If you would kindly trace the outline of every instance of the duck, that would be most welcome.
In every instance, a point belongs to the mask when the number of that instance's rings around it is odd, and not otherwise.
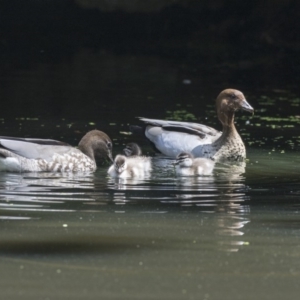
[[[128,143],[123,150],[123,152],[126,157],[135,156],[142,156],[142,151],[140,147],[137,143],[131,142],[132,143]]]
[[[101,131],[97,130],[92,130],[85,134],[80,141],[77,148],[73,147],[67,143],[50,139],[28,138],[24,138],[0,136],[0,171],[15,172],[94,172],[97,168],[96,159],[107,158],[113,162],[112,151],[112,142],[108,135]]]
[[[143,133],[148,140],[153,144],[156,150],[169,157],[176,158],[182,152],[190,153],[195,157],[202,157],[211,159],[217,161],[238,161],[246,159],[246,151],[245,146],[234,124],[234,120],[235,112],[239,110],[243,110],[254,114],[254,109],[247,101],[244,95],[241,91],[230,88],[222,91],[216,98],[216,107],[218,119],[221,123],[223,128],[222,132],[208,126],[201,124],[186,122],[151,119],[142,117],[138,118],[144,123],[145,127],[131,125],[130,130],[134,133]]]
[[[175,163],[175,169],[176,175],[180,176],[211,175],[213,171],[215,163],[213,160],[206,158],[194,158],[194,156],[190,153],[185,152],[181,152],[177,157]]]
[[[127,178],[136,177],[143,178],[149,174],[152,170],[151,160],[149,157],[139,156],[133,156],[127,157],[124,155],[120,155],[120,154],[115,157],[113,164],[109,167],[108,172],[108,174],[112,177],[123,178]]]

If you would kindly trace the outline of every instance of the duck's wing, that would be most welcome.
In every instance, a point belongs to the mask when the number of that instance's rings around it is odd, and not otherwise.
[[[59,154],[64,154],[75,148],[73,148],[69,145],[65,143],[54,140],[40,139],[31,139],[13,138],[0,136],[0,146],[20,156],[25,157],[31,159],[43,159],[47,160],[51,159],[54,153]]]
[[[152,143],[157,150],[167,156],[175,158],[180,152],[187,152],[194,153],[195,150],[198,156],[202,154],[198,154],[198,152],[202,152],[203,145],[210,145],[221,136],[221,132],[205,125],[194,123],[174,121],[167,121],[154,119],[140,118],[147,126],[144,130],[145,135]]]
[[[50,139],[29,138],[23,138],[4,136],[0,136],[0,140],[21,141],[29,142],[42,145],[50,145],[67,146],[71,146],[70,144],[56,140]]]
[[[170,131],[186,133],[196,135],[200,137],[201,138],[205,138],[207,135],[212,136],[220,136],[221,132],[211,127],[201,124],[189,122],[172,121],[168,121],[155,119],[141,118],[143,117],[139,118],[139,119],[148,125],[161,127],[165,130]]]

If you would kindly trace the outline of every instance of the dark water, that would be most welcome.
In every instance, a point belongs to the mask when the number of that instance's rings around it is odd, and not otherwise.
[[[203,74],[198,68],[157,57],[116,55],[83,51],[63,63],[51,64],[41,63],[29,68],[14,68],[1,75],[0,97],[3,106],[0,114],[2,135],[46,137],[64,140],[75,145],[85,132],[94,128],[102,129],[113,138],[116,155],[127,141],[138,141],[146,153],[154,155],[146,141],[128,134],[128,124],[136,122],[135,116],[182,119],[204,123],[220,128],[215,116],[213,98],[225,87],[235,87],[241,89],[250,103],[256,108],[255,116],[237,113],[237,126],[248,149],[247,165],[231,167],[220,165],[212,176],[193,178],[176,178],[170,160],[159,157],[154,158],[155,167],[151,178],[144,180],[113,180],[106,175],[107,166],[102,166],[93,174],[54,174],[50,173],[0,174],[0,218],[1,294],[4,299],[206,299],[299,299],[300,257],[300,179],[298,147],[299,143],[299,94],[296,86],[264,86],[260,88],[244,79],[241,70],[228,76],[219,84],[224,74]]]

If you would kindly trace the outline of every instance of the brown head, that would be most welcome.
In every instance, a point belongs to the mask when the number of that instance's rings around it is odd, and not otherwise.
[[[78,147],[81,151],[92,159],[95,160],[102,160],[108,157],[110,161],[113,161],[112,152],[112,142],[110,138],[104,132],[97,130],[93,130],[91,131],[90,131],[83,137],[79,143]]]
[[[218,96],[216,100],[217,111],[219,120],[220,120],[224,127],[225,126],[230,126],[233,124],[234,118],[234,113],[238,110],[244,110],[252,113],[255,111],[252,107],[247,101],[244,96],[242,92],[234,89],[224,89]]]

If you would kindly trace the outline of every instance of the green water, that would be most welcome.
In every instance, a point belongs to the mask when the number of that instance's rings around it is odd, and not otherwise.
[[[1,194],[1,215],[0,246],[2,278],[1,285],[3,299],[61,299],[68,298],[83,299],[250,299],[296,299],[299,293],[300,263],[300,239],[299,202],[300,190],[298,165],[300,160],[294,153],[286,154],[276,153],[270,154],[252,150],[249,154],[245,173],[218,174],[200,178],[176,178],[169,167],[170,161],[156,158],[161,169],[148,181],[122,182],[108,179],[105,167],[90,176],[46,174],[0,174]]]
[[[148,144],[141,138],[129,135],[128,124],[138,124],[137,116],[164,118],[186,119],[220,128],[215,112],[213,100],[222,88],[233,87],[241,89],[249,102],[256,110],[254,115],[236,113],[237,127],[247,147],[247,162],[244,168],[219,168],[212,176],[193,178],[176,178],[170,160],[154,157],[155,169],[148,180],[113,180],[106,176],[107,166],[101,166],[95,174],[0,174],[0,266],[2,274],[0,282],[2,299],[238,299],[298,299],[300,291],[299,283],[300,275],[300,218],[299,119],[298,112],[299,102],[297,86],[283,87],[263,87],[258,74],[254,75],[261,89],[251,85],[237,71],[233,74],[203,74],[200,68],[158,57],[114,55],[84,51],[73,55],[71,60],[55,64],[39,63],[27,69],[13,69],[1,77],[0,97],[3,105],[0,113],[1,135],[52,138],[59,139],[75,145],[86,131],[96,128],[103,130],[114,140],[114,154],[118,154],[128,141],[138,141],[146,154],[154,155]],[[190,84],[185,84],[184,79],[189,79]]]

